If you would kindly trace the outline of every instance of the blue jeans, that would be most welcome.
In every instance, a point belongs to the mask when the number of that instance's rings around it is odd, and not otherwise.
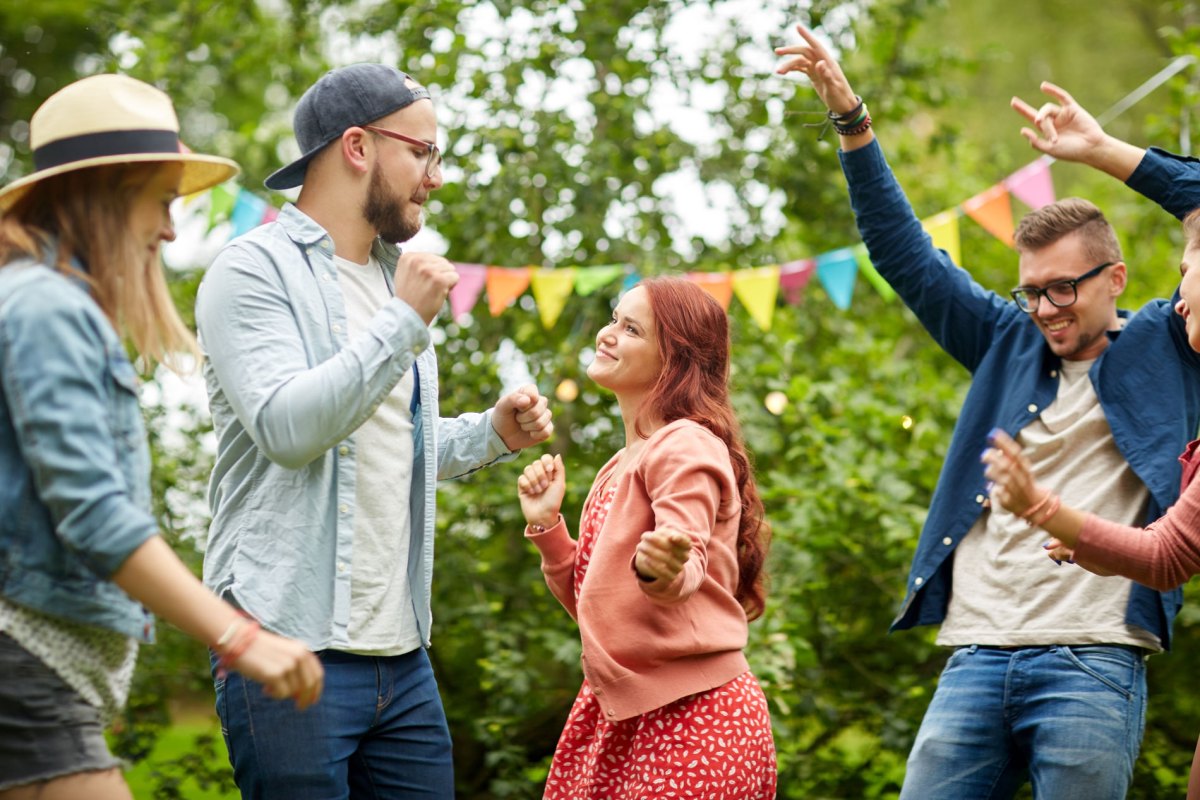
[[[1105,800],[1126,797],[1144,728],[1146,687],[1144,658],[1135,647],[1090,646],[1043,646],[1008,649],[973,646],[959,648],[949,657],[910,754],[901,799],[991,800],[1013,797],[1018,788],[1031,779],[1034,797],[1055,800]]]
[[[243,798],[257,800],[394,800],[454,798],[451,740],[433,672],[426,651],[419,649],[396,657],[368,657],[327,650],[317,653],[325,669],[324,691],[320,702],[301,713],[290,700],[277,701],[264,694],[261,685],[233,673],[215,680],[216,704],[235,777]]]

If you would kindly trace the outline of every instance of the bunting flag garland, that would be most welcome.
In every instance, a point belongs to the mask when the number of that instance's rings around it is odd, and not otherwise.
[[[697,284],[721,304],[723,309],[728,310],[732,298],[733,290],[731,273],[726,271],[718,272],[690,272],[686,274],[687,279]]]
[[[484,265],[476,264],[460,264],[455,265],[459,276],[459,280],[449,293],[449,298],[452,316],[455,320],[470,312],[475,305],[485,285],[487,269]]]
[[[798,305],[803,301],[805,289],[816,269],[816,259],[808,258],[785,263],[780,266],[780,287],[783,291],[788,304]]]
[[[544,329],[551,329],[561,314],[576,282],[576,271],[573,267],[563,269],[540,269],[533,271],[530,279],[531,289]]]
[[[817,256],[816,265],[817,276],[836,307],[846,311],[851,305],[858,269],[857,262],[851,248],[842,248]]]
[[[1013,246],[1014,224],[1009,192],[1003,184],[997,184],[966,201],[962,205],[963,211],[986,230],[1009,247]]]
[[[859,272],[885,301],[893,300],[897,294],[872,265],[864,244],[859,244],[780,264],[714,272],[688,272],[686,277],[700,286],[727,309],[735,295],[759,328],[769,332],[780,293],[792,306],[802,303],[812,277],[815,273],[835,306],[843,311],[850,308]],[[451,312],[455,320],[472,311],[486,288],[490,313],[497,317],[529,288],[544,328],[552,328],[562,314],[571,295],[588,296],[622,278],[620,293],[626,292],[642,279],[632,264],[614,264],[550,268],[490,266],[458,263],[459,281],[449,294]],[[1049,168],[1054,159],[1044,156],[1019,169],[999,183],[955,206],[921,221],[936,247],[945,250],[956,263],[961,263],[959,217],[966,215],[1011,248],[1014,228],[1011,196],[1036,209],[1056,200]],[[266,200],[234,184],[223,184],[184,198],[182,206],[189,214],[206,215],[208,230],[228,221],[230,239],[277,218],[279,211]]]
[[[780,282],[780,267],[776,265],[738,270],[732,272],[732,289],[757,325],[764,331],[771,330]]]
[[[770,330],[780,289],[789,304],[801,304],[812,275],[816,274],[834,304],[844,310],[850,307],[859,271],[885,300],[892,300],[896,294],[871,263],[865,245],[860,244],[781,264],[708,273],[692,272],[686,275],[728,308],[734,293],[759,328]],[[512,304],[529,287],[544,327],[551,328],[563,312],[571,293],[588,296],[622,277],[621,293],[635,286],[641,278],[633,265],[572,266],[553,269],[456,264],[460,279],[450,293],[451,312],[456,319],[472,310],[486,287],[490,312],[495,317]],[[1012,196],[1034,210],[1056,201],[1049,167],[1055,160],[1044,154],[991,187],[956,206],[921,221],[936,246],[946,251],[955,263],[961,263],[959,216],[965,214],[1006,245],[1013,246]],[[205,214],[209,233],[219,224],[230,223],[224,230],[233,238],[276,218],[279,212],[269,202],[234,184],[220,184],[205,192],[185,196],[180,206],[196,220]],[[1193,55],[1179,57],[1097,118],[1104,125],[1181,71],[1197,62]],[[778,414],[783,406],[769,409]]]
[[[961,264],[960,247],[960,238],[957,209],[950,209],[921,221],[922,226],[932,239],[934,246],[947,252],[955,264]]]
[[[530,285],[531,271],[529,267],[514,268],[506,267],[488,266],[486,272],[486,285],[488,297],[489,310],[492,316],[497,316],[517,299]]]
[[[1042,156],[1011,175],[1003,181],[1003,185],[1015,196],[1033,210],[1055,202],[1055,193],[1049,167],[1052,160],[1049,156]]]

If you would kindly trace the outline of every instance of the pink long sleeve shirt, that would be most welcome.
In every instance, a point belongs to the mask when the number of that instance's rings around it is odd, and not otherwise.
[[[1199,440],[1191,443],[1180,460],[1183,464],[1183,490],[1177,502],[1160,518],[1143,529],[1116,524],[1090,514],[1086,516],[1075,550],[1076,559],[1125,576],[1160,591],[1165,591],[1181,585],[1200,571],[1200,481],[1193,479],[1200,462],[1197,452]]]
[[[726,445],[706,428],[690,420],[678,420],[653,433],[633,463],[619,476],[614,501],[599,532],[578,597],[573,590],[573,571],[577,546],[563,519],[541,533],[525,532],[542,554],[542,569],[548,586],[580,626],[583,672],[610,722],[637,716],[680,698],[725,684],[750,669],[743,652],[749,634],[746,614],[734,596],[738,579],[736,543],[741,510],[739,493]],[[670,527],[687,533],[692,542],[689,560],[674,581],[641,582],[631,566],[642,533]],[[600,470],[585,503],[583,517],[617,467],[619,453]]]

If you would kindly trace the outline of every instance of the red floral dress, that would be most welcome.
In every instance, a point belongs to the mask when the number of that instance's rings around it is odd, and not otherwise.
[[[772,800],[776,789],[776,760],[766,699],[757,681],[749,671],[722,686],[678,700],[634,718],[613,722],[607,721],[586,679],[572,708],[554,754],[545,789],[544,800],[648,800],[662,798],[703,798],[707,800]],[[614,501],[615,483],[603,490],[589,509],[580,532],[574,570],[574,590],[578,596],[597,535]]]

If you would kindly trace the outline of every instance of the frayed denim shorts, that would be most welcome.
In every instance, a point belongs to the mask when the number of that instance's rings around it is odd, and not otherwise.
[[[104,722],[100,711],[88,703],[40,660],[24,649],[5,633],[0,632],[0,775],[0,790],[45,781],[78,773],[120,768],[123,764],[109,752],[104,735]]]

